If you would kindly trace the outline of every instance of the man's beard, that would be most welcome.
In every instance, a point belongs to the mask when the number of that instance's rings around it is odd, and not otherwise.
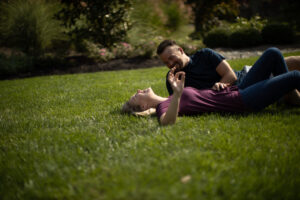
[[[183,67],[183,64],[179,62],[177,62],[174,66],[176,67],[175,72],[175,73],[181,71],[182,71]]]

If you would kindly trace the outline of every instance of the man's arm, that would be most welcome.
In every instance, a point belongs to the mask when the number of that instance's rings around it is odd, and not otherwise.
[[[217,90],[223,89],[228,86],[233,84],[237,81],[237,77],[236,77],[235,73],[229,64],[226,60],[223,60],[216,68],[217,73],[221,76],[221,78],[219,82],[215,83],[212,89]]]
[[[221,80],[218,82],[225,83],[229,83],[231,86],[236,80],[237,82],[237,77],[236,77],[235,73],[228,62],[225,60],[223,60],[216,68],[217,73],[221,76]]]

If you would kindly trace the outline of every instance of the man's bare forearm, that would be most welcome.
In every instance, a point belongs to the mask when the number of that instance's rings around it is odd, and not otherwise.
[[[237,78],[234,71],[233,70],[230,65],[226,60],[224,60],[217,66],[216,70],[217,72],[221,77],[221,78],[219,82],[228,84],[232,85],[233,84],[237,81]]]
[[[237,80],[237,78],[234,72],[232,71],[230,71],[222,77],[220,81],[222,83],[226,83],[231,85],[235,83]]]

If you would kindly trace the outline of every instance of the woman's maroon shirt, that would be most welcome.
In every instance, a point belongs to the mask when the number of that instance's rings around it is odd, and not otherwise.
[[[210,112],[234,112],[232,113],[239,112],[244,112],[248,110],[242,101],[240,93],[237,86],[232,86],[224,89],[225,90],[218,91],[210,89],[201,89],[201,90],[190,87],[184,88],[180,101],[179,110],[179,115],[195,115]],[[161,115],[166,112],[173,96],[169,96],[167,100],[161,103],[156,107],[156,111],[158,119],[160,119]]]

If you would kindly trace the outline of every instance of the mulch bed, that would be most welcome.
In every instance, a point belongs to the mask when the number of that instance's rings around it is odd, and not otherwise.
[[[164,64],[157,58],[151,58],[153,59],[148,58],[138,57],[125,59],[117,59],[101,63],[97,63],[90,59],[86,57],[82,56],[74,56],[66,58],[68,65],[59,66],[61,65],[52,66],[49,68],[41,68],[37,70],[34,70],[30,72],[23,73],[2,77],[0,75],[0,79],[4,80],[7,79],[12,79],[32,77],[36,76],[55,75],[71,74],[80,73],[87,73],[101,71],[127,70],[133,69],[146,68],[154,67],[158,66],[162,66]]]
[[[74,55],[66,58],[64,64],[54,64],[49,67],[36,67],[39,69],[26,73],[21,73],[16,75],[4,76],[0,75],[0,79],[11,79],[31,77],[35,76],[54,75],[71,74],[80,73],[84,73],[102,71],[125,70],[154,67],[165,65],[157,58],[152,58],[152,59],[141,57],[118,59],[113,60],[101,63],[97,63],[83,55]],[[263,45],[261,46],[243,49],[236,49],[220,48],[214,49],[228,59],[232,59],[248,57],[261,55],[270,45]],[[276,45],[282,52],[287,52],[300,51],[300,45],[298,42],[297,44],[287,45]]]
[[[71,68],[69,69],[70,71],[68,72],[74,73],[102,71],[124,70],[130,69],[147,68],[151,67],[160,66],[164,64],[157,58],[151,58],[153,59],[140,57],[134,57],[136,58],[131,58],[117,59],[113,60],[103,63],[85,63],[79,62],[80,64],[76,67]],[[70,58],[73,59],[75,58]]]

